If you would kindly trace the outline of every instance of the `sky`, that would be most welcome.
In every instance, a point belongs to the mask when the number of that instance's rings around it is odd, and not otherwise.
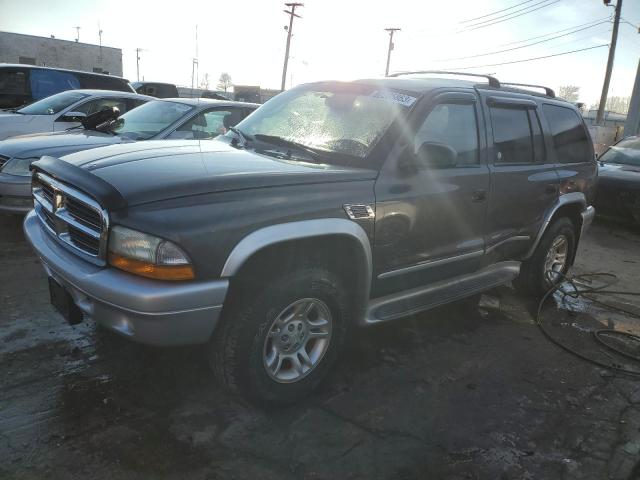
[[[517,47],[550,38],[522,41],[613,16],[614,8],[605,6],[602,0],[531,0],[521,6],[488,16],[494,12],[519,4],[524,0],[396,0],[392,1],[360,0],[305,0],[294,23],[287,86],[318,80],[376,77],[384,74],[388,42],[386,27],[402,27],[395,37],[390,71],[463,68],[468,72],[495,74],[502,81],[542,84],[556,89],[563,84],[580,86],[580,100],[590,105],[599,100],[609,50],[605,47],[535,61],[506,65],[484,66],[610,44],[612,24],[608,22],[550,41],[493,55],[484,54]],[[98,43],[98,24],[103,31],[102,44],[123,49],[124,77],[136,81],[136,48],[141,48],[140,79],[191,85],[192,58],[196,56],[196,24],[198,33],[199,80],[208,74],[213,89],[222,72],[228,72],[235,84],[280,88],[288,21],[283,2],[276,0],[238,0],[224,2],[216,0],[183,0],[179,2],[159,2],[112,0],[0,0],[0,30],[72,40],[77,36],[74,26],[80,26],[80,42]],[[622,17],[628,22],[621,25],[609,96],[627,96],[631,93],[640,55],[640,0],[623,0]],[[527,7],[538,9],[510,20],[503,16]],[[493,19],[502,22],[487,26],[482,23]],[[460,32],[471,25],[483,27]]]

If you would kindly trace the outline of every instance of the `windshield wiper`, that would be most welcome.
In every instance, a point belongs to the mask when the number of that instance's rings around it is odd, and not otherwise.
[[[228,129],[237,135],[241,141],[242,142],[240,146],[245,147],[249,141],[253,140],[251,137],[246,134],[245,134],[239,129],[235,127],[229,127]]]
[[[304,152],[310,156],[312,160],[318,160],[322,158],[322,155],[316,150],[301,143],[295,142],[282,137],[272,135],[262,134],[255,134],[254,137],[257,140],[272,144],[274,145],[292,148],[300,150]],[[287,154],[289,158],[291,156],[290,149]]]

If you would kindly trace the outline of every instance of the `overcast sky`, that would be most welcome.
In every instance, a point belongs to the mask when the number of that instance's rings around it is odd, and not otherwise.
[[[383,75],[388,38],[385,27],[402,27],[396,38],[390,70],[478,67],[467,72],[494,73],[504,81],[544,84],[555,88],[568,84],[581,86],[581,100],[590,104],[598,101],[607,57],[606,47],[531,62],[498,66],[487,65],[560,53],[610,43],[611,23],[605,23],[553,40],[499,54],[460,59],[464,57],[517,47],[550,37],[523,43],[511,43],[547,34],[612,16],[614,9],[603,5],[601,0],[531,0],[519,7],[466,23],[461,22],[518,4],[524,0],[399,0],[380,2],[368,0],[307,0],[299,11],[303,18],[295,20],[287,86],[320,79],[346,79]],[[98,43],[98,21],[103,31],[103,44],[123,49],[124,76],[132,81],[136,79],[135,47],[143,48],[140,65],[141,79],[171,82],[181,85],[191,85],[191,64],[196,50],[195,29],[198,24],[199,78],[208,73],[213,87],[222,71],[228,72],[235,83],[277,88],[280,84],[288,17],[283,11],[283,2],[275,0],[237,0],[233,1],[187,0],[169,2],[78,0],[0,0],[0,30],[74,40],[75,26],[80,25],[80,42]],[[640,34],[630,25],[622,23],[609,95],[630,95],[640,54]],[[624,0],[622,17],[634,25],[640,24],[640,0]],[[489,26],[481,23],[526,8],[540,8],[533,12]],[[461,33],[463,28],[474,24],[484,27]]]

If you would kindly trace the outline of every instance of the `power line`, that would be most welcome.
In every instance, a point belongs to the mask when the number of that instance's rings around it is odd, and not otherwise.
[[[561,33],[577,28],[592,24],[606,20],[610,20],[612,18],[610,17],[605,17],[581,24],[545,34],[528,38],[523,40],[515,41],[496,45],[499,47],[503,46],[507,46],[530,41],[556,34]]]
[[[536,6],[546,3],[546,2],[550,0],[541,0],[539,2],[529,6],[516,10],[512,12],[486,20],[469,25],[465,28],[473,27],[479,25],[492,22],[518,13],[527,10],[531,9]]]
[[[500,66],[504,65],[521,63],[555,57],[575,53],[594,49],[604,47],[609,45],[607,44],[601,44],[596,46],[554,54],[538,57],[531,58],[520,60],[505,62],[472,66],[455,68],[451,68],[451,70],[464,70],[487,67]]]
[[[531,2],[535,0],[527,0],[511,6],[491,13],[477,17],[461,21],[458,23],[466,23],[483,18],[497,14],[517,7],[524,4]]]
[[[502,23],[516,18],[533,12],[552,5],[562,0],[554,0],[554,1],[538,7],[508,18],[500,20],[490,23],[483,25],[478,25],[472,28],[468,28],[461,30],[456,33],[461,33],[468,32],[487,27],[500,23]]]
[[[607,20],[585,27],[566,33],[524,45],[496,51],[454,58],[438,60],[434,60],[436,61],[462,60],[498,54],[516,50],[540,44],[580,32],[608,22]]]

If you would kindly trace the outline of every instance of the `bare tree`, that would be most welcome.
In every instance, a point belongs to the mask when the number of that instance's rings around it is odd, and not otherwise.
[[[219,89],[224,90],[224,92],[227,92],[228,88],[232,87],[233,85],[231,77],[228,73],[224,72],[220,75],[220,76],[217,87]]]
[[[626,115],[628,112],[630,106],[631,96],[612,96],[607,98],[607,101],[605,106],[605,110],[611,112]],[[589,108],[592,110],[597,110],[599,107],[599,103],[595,103]]]
[[[210,82],[208,73],[205,73],[204,77],[203,78],[200,83],[200,88],[208,91]]]
[[[567,85],[563,86],[560,86],[558,96],[570,102],[575,102],[578,100],[580,87],[573,85]]]

